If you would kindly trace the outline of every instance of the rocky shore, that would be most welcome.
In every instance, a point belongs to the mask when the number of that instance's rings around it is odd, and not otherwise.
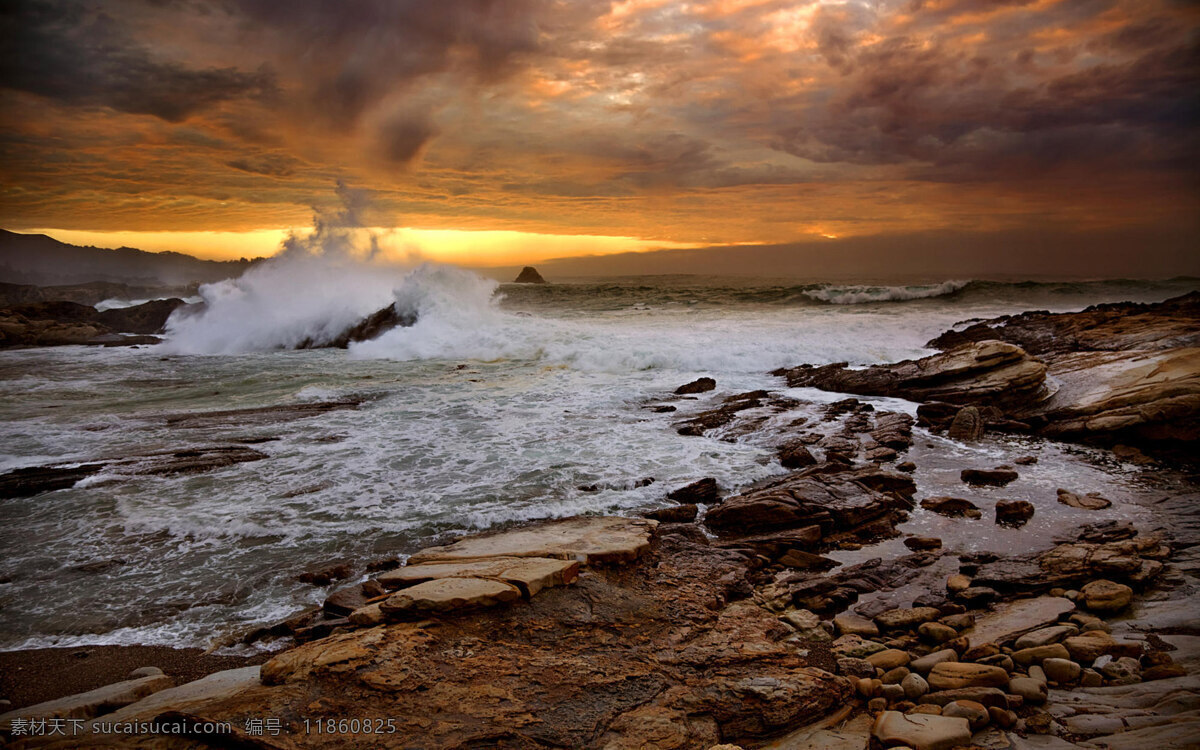
[[[280,639],[291,646],[263,662],[176,686],[171,674],[143,673],[97,691],[21,708],[0,717],[0,729],[11,747],[714,748],[1012,748],[1183,748],[1200,746],[1200,507],[1194,467],[1177,459],[1194,448],[1200,414],[1200,296],[1194,294],[1154,306],[1101,306],[1072,314],[1035,313],[959,326],[930,343],[944,352],[919,360],[857,370],[841,365],[780,370],[781,389],[726,395],[708,378],[645,404],[686,440],[751,440],[774,447],[786,474],[730,492],[708,477],[675,489],[642,518],[587,516],[528,524],[428,546],[394,566],[330,574],[319,583],[350,577],[322,606],[245,640]],[[1089,459],[1139,472],[1146,491],[1135,497],[1065,486],[1046,492],[1026,479],[1059,441],[1089,443]],[[962,463],[948,447],[984,442],[998,459],[985,465]],[[962,488],[951,495],[923,492],[927,472],[935,470]],[[79,735],[52,735],[39,720],[79,720]],[[858,396],[822,400],[782,385]],[[974,542],[992,536],[1004,539],[1004,554]],[[99,720],[133,726],[129,733],[106,733]],[[138,721],[176,729],[136,732]],[[1057,512],[1068,520],[1051,527],[1038,524]],[[912,533],[920,518],[939,535]],[[920,404],[909,412],[895,398]]]

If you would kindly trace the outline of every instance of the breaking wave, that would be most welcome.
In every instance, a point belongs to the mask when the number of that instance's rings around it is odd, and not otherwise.
[[[970,280],[950,280],[934,285],[888,286],[828,286],[802,292],[804,296],[817,301],[831,304],[844,305],[915,300],[952,295],[957,293],[974,283]]]

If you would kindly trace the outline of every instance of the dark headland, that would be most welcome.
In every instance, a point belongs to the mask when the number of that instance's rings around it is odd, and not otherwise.
[[[517,526],[424,549],[396,567],[334,592],[322,607],[253,636],[293,638],[269,660],[172,688],[195,673],[150,671],[88,697],[20,709],[1,719],[12,747],[710,748],[725,743],[747,748],[1179,748],[1200,746],[1200,633],[1194,592],[1200,589],[1200,505],[1193,457],[1200,424],[1200,294],[1156,304],[1100,305],[1076,314],[1026,313],[950,331],[930,344],[944,351],[923,359],[861,369],[801,365],[776,372],[780,386],[811,387],[860,397],[895,396],[920,403],[916,418],[851,397],[812,406],[813,417],[780,427],[766,417],[802,403],[774,389],[732,394],[693,388],[694,394],[645,394],[647,411],[695,439],[756,433],[775,446],[790,473],[731,492],[706,476],[670,492],[663,508],[635,518],[585,516]],[[1049,440],[1125,468],[1153,491],[1131,524],[1110,497],[1062,486],[1028,501],[1005,498],[1036,466]],[[941,538],[908,534],[896,528],[916,512],[938,514],[945,535],[1029,534],[1039,516],[1066,505],[1086,520],[1039,548],[1009,555],[947,550]],[[19,737],[29,716],[138,721],[230,722],[233,732]],[[917,425],[957,443],[993,439],[995,462],[966,464],[927,443]],[[962,479],[960,497],[923,497],[914,480],[933,460]],[[833,558],[855,550],[867,555],[850,564]],[[33,651],[23,668],[46,675]]]

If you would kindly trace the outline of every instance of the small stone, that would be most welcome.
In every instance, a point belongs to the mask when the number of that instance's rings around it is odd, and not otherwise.
[[[982,512],[975,504],[966,499],[943,496],[936,496],[923,499],[919,502],[922,508],[948,517],[962,517],[977,519],[982,517]]]
[[[918,633],[922,640],[933,645],[937,645],[957,637],[957,631],[952,627],[936,622],[927,622],[920,625],[918,629]]]
[[[1052,734],[1055,724],[1053,717],[1048,713],[1044,711],[1038,711],[1026,717],[1025,722],[1027,730],[1031,733],[1036,734]]]
[[[906,461],[896,465],[895,467],[897,471],[908,473],[911,473],[915,471],[916,467],[915,463],[910,461]]]
[[[918,674],[914,673],[909,673],[900,683],[905,695],[909,699],[915,701],[929,691],[929,686],[926,680]]]
[[[985,421],[978,408],[974,406],[967,406],[959,409],[948,428],[947,436],[952,439],[967,442],[978,440],[984,435],[985,427]]]
[[[987,724],[990,719],[988,709],[977,702],[966,700],[959,700],[948,703],[943,707],[942,716],[967,718],[972,730],[978,730]]]
[[[1015,666],[1011,656],[1001,653],[975,660],[978,663],[993,666],[997,666],[1011,673]]]
[[[926,537],[915,536],[904,539],[903,543],[908,549],[916,551],[933,550],[938,549],[942,547],[942,540],[935,537]]]
[[[1031,455],[1027,455],[1016,458],[1013,462],[1014,464],[1023,466],[1028,465],[1033,465],[1038,463],[1038,458]]]
[[[1022,649],[1013,652],[1012,657],[1017,664],[1023,666],[1034,664],[1040,664],[1044,659],[1053,658],[1069,659],[1070,655],[1068,650],[1063,644],[1056,643],[1048,645]]]
[[[906,667],[901,666],[886,671],[880,678],[884,685],[899,684],[906,677],[910,674],[910,670]]]
[[[969,649],[970,645],[969,637],[965,636],[959,636],[959,637],[949,640],[942,644],[943,648],[947,648],[954,651],[958,654],[962,654]]]
[[[875,676],[876,672],[875,667],[863,658],[841,657],[836,660],[838,673],[848,677],[871,678]]]
[[[1019,476],[1015,470],[998,468],[993,470],[965,469],[961,471],[960,478],[962,482],[973,485],[1004,486],[1016,480]]]
[[[918,750],[949,750],[957,746],[970,744],[971,735],[970,723],[966,718],[941,716],[920,713],[904,714],[893,711],[885,711],[876,718],[870,734],[882,747],[909,747]]]
[[[1117,642],[1109,635],[1101,631],[1088,631],[1087,633],[1067,638],[1062,642],[1069,653],[1069,658],[1082,662],[1091,662],[1104,655],[1110,653]]]
[[[866,657],[867,661],[877,668],[888,670],[901,666],[905,666],[909,663],[911,658],[907,651],[899,649],[888,649],[870,655]]]
[[[778,451],[778,456],[781,463],[785,468],[794,469],[800,469],[819,463],[802,441],[791,441],[780,447]]]
[[[1115,685],[1134,684],[1142,681],[1140,665],[1137,660],[1130,657],[1120,657],[1105,665],[1100,670],[1107,683]]]
[[[872,638],[879,635],[879,628],[872,620],[850,613],[845,613],[833,617],[834,627],[840,635],[857,635]]]
[[[666,523],[690,523],[694,521],[698,514],[698,506],[694,504],[684,504],[682,505],[672,506],[651,511],[644,513],[643,517]]]
[[[942,709],[940,705],[924,703],[915,706],[907,711],[905,713],[912,714],[941,715]]]
[[[164,674],[163,670],[157,667],[151,666],[145,666],[132,670],[126,678],[131,680],[146,677],[152,677],[159,676]]]
[[[881,686],[882,697],[890,703],[904,699],[905,695],[902,687],[898,684],[888,684],[886,683]]]
[[[1019,697],[1006,695],[1003,689],[992,687],[972,687],[930,692],[920,698],[920,702],[944,705],[955,700],[971,700],[986,706],[998,706],[1002,708],[1015,708],[1014,700],[1019,701]]]
[[[935,607],[915,607],[913,608],[901,608],[889,610],[877,615],[874,619],[881,628],[892,630],[907,629],[917,626],[922,623],[936,620],[941,614]]]
[[[913,671],[924,675],[929,673],[938,664],[950,662],[957,662],[959,657],[957,652],[951,649],[943,649],[911,661],[907,666]]]
[[[1078,634],[1079,630],[1075,625],[1057,625],[1032,631],[1019,637],[1014,644],[1014,648],[1018,650],[1028,648],[1047,645],[1060,642],[1066,638]]]
[[[944,662],[934,666],[929,675],[928,682],[932,689],[939,690],[972,687],[1000,687],[1006,685],[1010,679],[1008,673],[1000,667],[958,662]]]
[[[967,613],[955,614],[944,616],[938,621],[958,631],[964,630],[973,627],[975,623],[975,619],[974,615]]]
[[[981,606],[991,601],[995,600],[998,596],[998,592],[989,587],[977,586],[972,586],[957,593],[957,598],[965,603],[969,606],[976,607]]]
[[[1103,685],[1103,676],[1098,672],[1092,669],[1082,669],[1080,676],[1080,683],[1081,687],[1099,687]]]
[[[1028,676],[1031,678],[1043,683],[1048,683],[1048,679],[1043,669],[1037,665],[1028,666]]]
[[[868,712],[877,713],[886,711],[888,704],[887,698],[882,697],[869,699],[867,706]]]
[[[993,706],[987,709],[991,723],[1003,729],[1008,729],[1015,725],[1018,716],[1014,712]]]
[[[802,609],[786,612],[780,619],[794,628],[799,631],[805,631],[820,627],[820,618],[814,613],[808,610]]]
[[[1084,495],[1079,495],[1060,488],[1057,491],[1057,498],[1058,502],[1071,507],[1079,509],[1094,510],[1099,510],[1107,508],[1112,505],[1111,501],[1104,498],[1095,493],[1091,493]]]
[[[1035,509],[1033,505],[1027,501],[1021,500],[997,500],[995,508],[995,522],[1001,525],[1013,527],[1021,527],[1034,515]]]
[[[1056,658],[1047,658],[1042,663],[1042,667],[1048,679],[1056,683],[1064,685],[1073,683],[1078,680],[1082,669],[1079,664],[1068,659]]]
[[[1080,592],[1084,607],[1093,611],[1114,612],[1125,608],[1130,603],[1133,591],[1129,586],[1102,579],[1091,582],[1084,586]]]
[[[870,698],[876,695],[882,689],[882,681],[872,678],[862,678],[857,681],[856,686],[856,690],[861,697]]]
[[[673,392],[677,395],[685,395],[702,393],[714,390],[716,387],[716,382],[713,378],[707,377],[702,377],[680,386]]]
[[[964,661],[979,661],[985,658],[997,655],[1001,653],[1000,649],[995,643],[982,643],[978,645],[970,648],[964,653],[962,657]]]
[[[859,658],[865,658],[870,655],[885,650],[886,646],[880,643],[865,639],[857,635],[843,635],[833,642],[831,649],[835,655]]]
[[[962,574],[953,574],[948,577],[946,583],[947,590],[953,593],[960,592],[970,587],[971,583],[971,578]]]
[[[1175,677],[1187,676],[1187,671],[1181,664],[1163,664],[1151,666],[1143,670],[1141,674],[1142,681],[1150,681]]]

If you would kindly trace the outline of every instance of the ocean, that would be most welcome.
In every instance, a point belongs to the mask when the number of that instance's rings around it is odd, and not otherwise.
[[[65,347],[0,352],[0,469],[112,459],[217,445],[247,444],[267,458],[196,474],[152,476],[112,472],[91,477],[68,489],[0,502],[0,650],[94,644],[152,644],[210,647],[320,603],[331,588],[302,583],[297,574],[344,561],[361,577],[369,564],[406,555],[445,534],[469,532],[508,522],[586,513],[629,514],[667,505],[666,492],[703,477],[715,477],[727,492],[784,471],[773,454],[789,423],[842,396],[786,386],[768,373],[777,367],[845,361],[860,366],[927,355],[926,341],[964,321],[1035,309],[1067,311],[1106,301],[1158,301],[1199,288],[1199,280],[1011,283],[952,280],[906,286],[812,283],[688,276],[560,280],[547,286],[498,284],[464,270],[426,265],[408,269],[310,259],[259,266],[242,279],[201,288],[207,311],[172,317],[165,344],[132,348]],[[1104,518],[1140,520],[1149,512],[1137,501],[1150,493],[1135,470],[1101,451],[1025,437],[993,436],[969,446],[919,431],[909,458],[917,463],[918,497],[962,490],[956,472],[967,465],[994,466],[1026,452],[1040,457],[1003,496],[1034,501],[1039,513],[1022,532],[998,528],[986,519],[973,527],[917,509],[902,531],[942,536],[950,549],[1013,552],[1045,546],[1056,532],[1082,524],[1085,513],[1055,503],[1054,488],[1101,492],[1116,503]],[[680,436],[673,425],[728,395],[762,387],[803,401],[793,412],[771,415],[765,430],[745,435]],[[254,420],[186,427],[169,424],[171,414],[361,399],[361,405],[288,421]],[[418,321],[346,349],[288,350],[304,339],[328,337],[393,300]],[[717,379],[717,391],[684,400],[671,395],[676,387],[702,375]],[[897,539],[837,559],[904,553]],[[915,403],[866,398],[878,408],[915,411]]]

